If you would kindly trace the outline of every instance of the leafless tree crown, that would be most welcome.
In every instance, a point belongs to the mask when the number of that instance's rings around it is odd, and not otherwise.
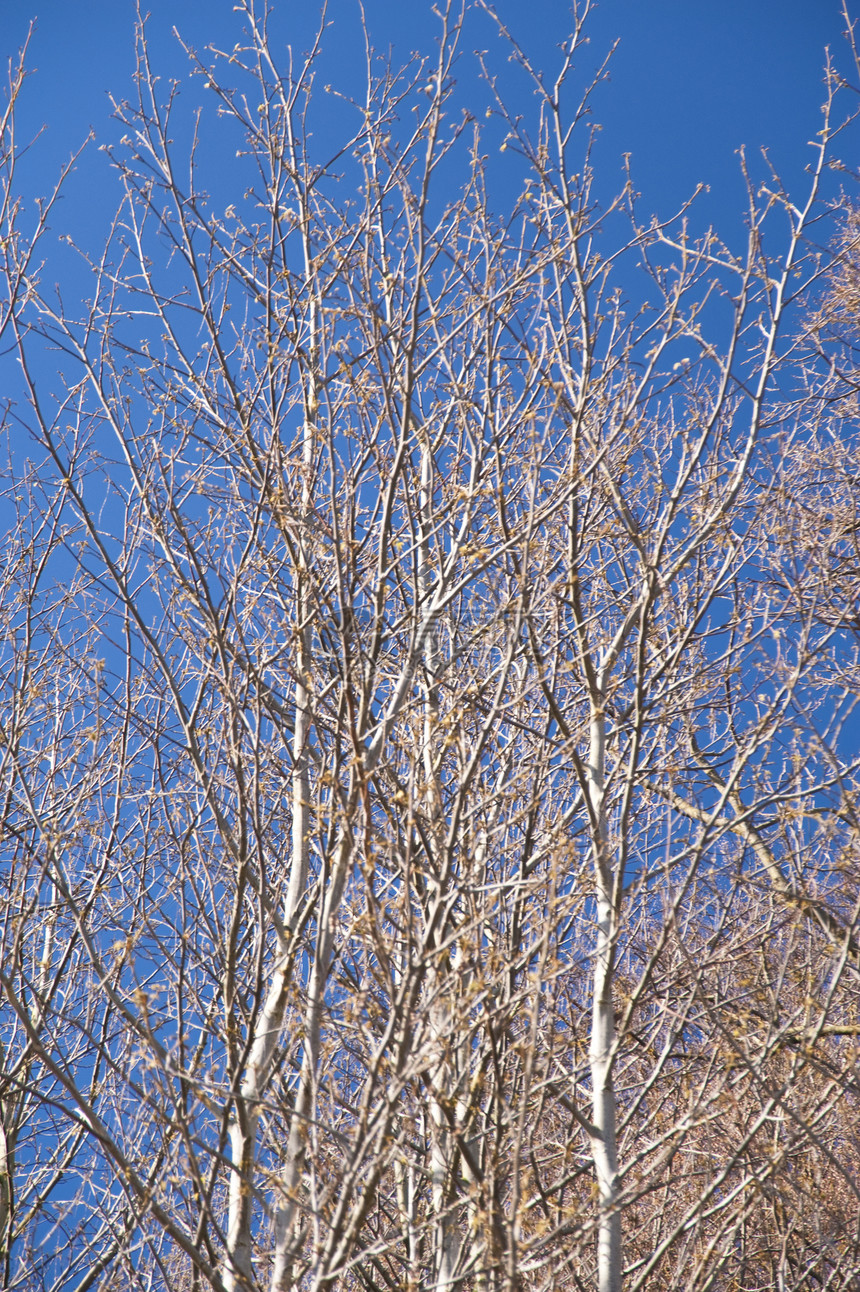
[[[2,500],[6,548],[0,578],[0,930],[0,1249],[6,1289],[320,1290],[856,1290],[860,1276],[858,1144],[858,700],[860,696],[857,412],[860,218],[840,218],[831,165],[856,105],[834,70],[803,195],[750,179],[746,248],[689,233],[687,208],[663,222],[641,216],[633,184],[599,205],[592,170],[591,93],[574,71],[589,6],[583,4],[552,79],[501,29],[535,104],[530,120],[510,112],[488,64],[489,122],[460,111],[456,78],[467,21],[454,2],[442,7],[437,53],[399,72],[367,50],[363,100],[315,81],[325,41],[285,63],[254,0],[241,2],[235,50],[187,57],[207,96],[191,142],[177,87],[159,81],[141,24],[135,93],[107,150],[120,197],[105,246],[91,253],[86,299],[54,290],[47,247],[60,225],[57,194],[29,207],[18,192],[15,110],[24,67],[13,68],[0,145],[0,324],[8,382]],[[492,209],[487,141],[500,126],[520,187],[501,216]]]

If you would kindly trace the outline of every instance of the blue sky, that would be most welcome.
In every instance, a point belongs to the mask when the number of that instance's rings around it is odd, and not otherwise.
[[[603,126],[598,157],[607,194],[621,177],[621,154],[632,152],[635,182],[649,211],[667,215],[701,182],[711,187],[697,218],[714,222],[730,238],[742,230],[744,198],[735,150],[743,144],[753,155],[764,145],[792,189],[800,184],[809,153],[807,143],[819,128],[824,50],[829,43],[846,73],[849,67],[839,0],[605,0],[590,21],[591,45],[586,57],[594,61],[619,39],[610,79],[595,101],[595,117]],[[44,122],[48,131],[32,155],[25,177],[28,188],[45,189],[62,161],[93,127],[102,138],[111,130],[109,92],[121,97],[129,92],[133,60],[134,4],[129,0],[0,0],[0,52],[5,62],[21,44],[31,18],[38,20],[29,62],[33,70],[23,107],[23,122],[30,133]],[[182,75],[184,62],[170,31],[174,24],[200,50],[211,40],[231,47],[239,35],[232,0],[149,0],[154,61],[168,75]],[[425,0],[366,0],[366,9],[377,48],[393,47],[395,61],[405,60],[412,49],[430,50],[437,25]],[[511,0],[499,0],[498,11],[540,65],[552,69],[558,44],[569,28],[570,5],[563,0],[535,0],[529,9]],[[331,0],[327,75],[334,82],[356,75],[360,50],[356,0]],[[107,170],[94,156],[82,165],[77,198],[72,190],[62,217],[77,223],[114,206]],[[305,1],[275,0],[277,37],[303,47],[318,7]],[[471,85],[474,46],[497,50],[500,69],[505,72],[505,53],[482,14],[471,14],[461,75]],[[512,78],[511,93],[516,97],[522,87]],[[474,95],[486,94],[475,81]]]

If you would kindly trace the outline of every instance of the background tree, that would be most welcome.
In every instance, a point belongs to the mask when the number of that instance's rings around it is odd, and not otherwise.
[[[117,108],[124,136],[110,151],[122,198],[81,311],[41,283],[36,251],[50,208],[29,235],[16,196],[14,115],[4,134],[5,327],[25,388],[7,409],[9,550],[3,589],[3,1216],[7,1286],[217,1288],[617,1288],[854,1287],[858,1274],[856,1096],[857,975],[856,612],[851,589],[856,497],[844,403],[822,399],[821,336],[808,304],[826,273],[823,179],[836,129],[834,75],[803,203],[749,182],[748,244],[743,255],[688,232],[686,209],[665,224],[640,221],[633,185],[599,206],[590,165],[589,87],[577,101],[571,69],[585,32],[579,20],[549,83],[510,37],[510,51],[538,98],[529,123],[495,100],[523,186],[502,220],[493,214],[477,124],[454,113],[463,12],[445,8],[436,58],[399,72],[367,55],[366,94],[328,156],[312,147],[320,39],[303,62],[278,65],[262,13],[247,3],[239,46],[191,69],[205,78],[222,156],[241,155],[203,186],[208,123],[182,151],[176,87],[160,88],[140,26],[136,101]]]

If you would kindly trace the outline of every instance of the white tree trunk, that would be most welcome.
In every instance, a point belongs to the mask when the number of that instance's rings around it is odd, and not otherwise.
[[[263,1008],[258,1019],[245,1073],[229,1129],[232,1166],[228,1194],[227,1258],[225,1262],[224,1283],[229,1292],[237,1292],[251,1281],[253,1273],[251,1234],[252,1207],[251,1186],[254,1176],[260,1103],[271,1074],[273,1056],[281,1034],[292,956],[289,941],[280,938],[278,951],[279,957]],[[294,934],[295,916],[307,883],[308,869],[309,792],[306,743],[309,720],[307,691],[301,679],[296,685],[296,712],[293,748],[294,768],[292,802],[292,864],[284,915],[286,933]]]
[[[224,1283],[229,1292],[237,1292],[252,1280],[252,1183],[254,1179],[260,1102],[271,1074],[273,1056],[281,1034],[292,960],[291,941],[295,933],[295,918],[309,878],[310,789],[308,743],[311,724],[311,692],[309,688],[311,649],[308,545],[312,542],[304,527],[313,506],[310,485],[314,447],[314,422],[317,406],[317,385],[313,369],[308,375],[303,446],[302,502],[297,542],[299,558],[295,574],[295,713],[292,739],[291,836],[291,864],[283,915],[286,937],[279,935],[278,960],[256,1027],[247,1065],[229,1129],[232,1168],[228,1193],[228,1221]],[[316,326],[316,311],[311,311],[313,334]],[[293,1116],[291,1140],[297,1119]]]
[[[592,703],[588,779],[591,803],[597,912],[597,932],[593,981],[592,1020],[589,1057],[593,1097],[593,1125],[600,1134],[592,1138],[592,1151],[598,1189],[598,1292],[620,1292],[622,1264],[621,1241],[621,1215],[617,1207],[618,1167],[616,1140],[616,1108],[612,1077],[614,1034],[614,1015],[612,989],[615,946],[615,918],[612,875],[605,808],[605,765],[606,719],[602,706]]]
[[[435,969],[430,976],[431,1083],[430,1114],[430,1167],[434,1225],[434,1287],[437,1292],[445,1292],[452,1287],[461,1249],[455,1214],[450,1204],[453,1139],[446,1109],[458,1076],[452,1067],[451,1024],[447,977],[448,956],[437,944],[445,942],[444,920],[440,934],[429,948]],[[422,754],[425,783],[425,810],[434,844],[434,863],[440,865],[444,845],[439,794],[436,782],[435,749],[439,714],[436,684],[440,661],[435,621],[426,619],[426,605],[432,597],[431,542],[432,525],[433,473],[432,449],[425,428],[415,427],[421,454],[420,512],[421,538],[418,550],[417,590],[420,601],[419,620],[427,626],[416,648],[421,653],[424,670],[424,700]],[[436,924],[434,907],[444,898],[432,875],[428,875],[428,924]]]

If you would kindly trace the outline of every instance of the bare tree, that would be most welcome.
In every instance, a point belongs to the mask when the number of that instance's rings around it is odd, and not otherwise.
[[[93,289],[79,312],[40,283],[37,250],[53,216],[48,202],[30,230],[15,189],[14,78],[3,143],[4,328],[24,389],[6,408],[8,553],[2,590],[4,928],[1,1205],[6,1287],[218,1289],[667,1289],[855,1287],[860,1268],[856,1119],[858,916],[856,481],[844,399],[827,399],[829,339],[810,302],[847,263],[851,238],[829,256],[825,179],[838,117],[834,73],[804,198],[749,181],[748,245],[742,254],[689,232],[687,206],[665,223],[641,219],[631,181],[608,207],[595,200],[589,102],[602,73],[578,97],[573,68],[588,15],[584,5],[551,83],[497,22],[538,106],[530,123],[509,111],[487,66],[492,116],[519,168],[522,189],[502,218],[493,214],[480,128],[468,112],[455,116],[463,11],[446,5],[435,56],[396,71],[367,48],[364,99],[339,95],[337,120],[352,122],[328,153],[312,147],[324,29],[305,58],[279,66],[262,11],[246,0],[236,49],[188,58],[211,103],[185,153],[172,143],[179,91],[160,88],[141,23],[135,101],[116,105],[121,138],[106,147],[122,193],[107,245],[88,261]],[[213,137],[231,160],[204,182],[203,157]]]

